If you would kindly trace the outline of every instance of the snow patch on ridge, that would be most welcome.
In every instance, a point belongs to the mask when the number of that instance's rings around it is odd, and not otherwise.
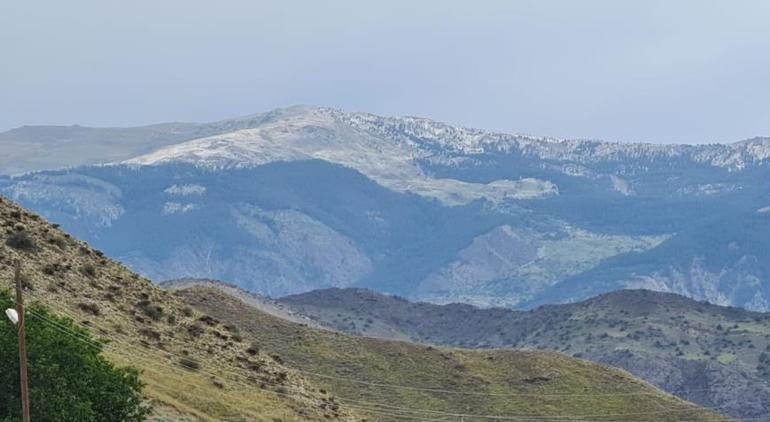
[[[614,175],[610,175],[610,179],[614,190],[619,192],[625,196],[630,196],[635,194],[634,190],[631,187],[628,182]]]
[[[459,205],[482,199],[494,202],[507,198],[524,199],[540,198],[559,194],[557,187],[548,181],[532,179],[483,183],[437,178],[425,173],[419,163],[427,162],[450,166],[470,161],[482,154],[513,154],[552,162],[565,174],[577,177],[607,177],[591,167],[598,163],[623,163],[633,159],[635,165],[618,167],[611,179],[612,187],[626,196],[635,194],[626,180],[647,169],[647,164],[660,159],[680,159],[736,171],[770,162],[770,138],[759,138],[732,144],[696,145],[664,145],[644,143],[627,143],[560,139],[488,132],[477,129],[458,127],[418,117],[383,117],[365,113],[349,113],[327,108],[311,107],[292,107],[266,114],[257,126],[177,144],[128,160],[127,164],[150,165],[181,161],[209,168],[256,166],[272,162],[318,159],[355,169],[383,186],[399,191],[435,198],[449,205]]]
[[[60,212],[70,212],[77,219],[94,221],[97,227],[110,227],[125,211],[121,203],[122,193],[117,186],[99,179],[74,173],[65,173],[56,175],[36,174],[27,180],[21,180],[10,186],[8,194],[14,201],[23,202],[42,203],[48,201],[56,203]]]
[[[509,199],[529,199],[557,195],[559,190],[552,182],[529,178],[519,180],[498,180],[487,183],[476,183],[447,178],[435,178],[425,174],[417,162],[430,157],[435,153],[424,146],[409,140],[399,141],[375,135],[340,121],[339,116],[324,109],[310,109],[305,112],[284,115],[277,121],[267,123],[258,128],[235,131],[227,134],[198,139],[171,146],[124,162],[133,165],[154,165],[181,161],[209,168],[222,168],[256,166],[273,162],[318,159],[355,169],[385,187],[402,192],[408,192],[437,199],[448,205],[463,205],[479,199],[497,202]]]
[[[169,215],[173,214],[190,212],[199,208],[197,204],[188,203],[184,204],[176,202],[164,202],[162,213],[165,215]]]
[[[171,195],[180,196],[193,196],[191,195],[199,196],[203,195],[207,191],[205,186],[195,184],[179,185],[174,184],[164,190],[164,193]]]

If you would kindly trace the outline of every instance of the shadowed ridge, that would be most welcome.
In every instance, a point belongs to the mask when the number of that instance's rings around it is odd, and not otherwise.
[[[625,369],[667,391],[705,406],[724,406],[725,412],[737,417],[749,418],[765,415],[770,409],[770,370],[765,362],[770,346],[770,313],[759,313],[733,307],[725,307],[697,301],[676,294],[641,290],[623,290],[608,293],[576,303],[557,305],[544,305],[528,311],[501,309],[483,309],[468,305],[438,305],[408,302],[372,292],[349,289],[327,289],[281,298],[281,302],[331,328],[356,335],[406,339],[416,342],[474,348],[511,347],[542,350],[553,350]]]
[[[362,402],[385,404],[402,412],[402,416],[415,416],[416,412],[427,412],[436,416],[466,417],[469,421],[481,414],[503,419],[526,415],[539,418],[556,417],[588,418],[598,421],[622,418],[653,418],[657,420],[682,420],[682,413],[689,413],[686,419],[703,420],[717,418],[702,410],[688,410],[683,403],[622,372],[553,352],[497,350],[491,351],[473,351],[422,346],[406,342],[354,337],[320,331],[266,314],[215,287],[194,286],[174,292],[189,304],[218,319],[236,325],[243,336],[270,353],[280,354],[284,363],[335,394],[340,403],[360,406]],[[357,290],[352,293],[366,297],[366,291]],[[381,417],[377,420],[398,420]]]

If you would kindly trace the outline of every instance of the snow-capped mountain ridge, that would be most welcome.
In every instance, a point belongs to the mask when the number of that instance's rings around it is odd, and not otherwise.
[[[177,162],[183,162],[214,169],[255,166],[273,162],[283,162],[318,159],[355,169],[384,186],[394,190],[435,198],[449,205],[465,204],[481,198],[496,203],[506,198],[523,199],[544,197],[558,194],[558,188],[550,182],[531,178],[516,180],[495,180],[488,183],[475,183],[449,178],[436,178],[426,174],[417,162],[437,154],[421,143],[406,137],[383,136],[364,124],[356,123],[356,117],[364,114],[348,114],[330,109],[301,107],[278,112],[257,128],[241,130],[173,145],[123,162],[132,165],[153,165]]]
[[[699,163],[736,170],[740,170],[751,165],[765,164],[770,158],[770,138],[756,138],[729,144],[687,145],[667,145],[648,143],[628,143],[575,139],[566,139],[494,132],[451,125],[421,117],[384,117],[368,113],[346,112],[333,108],[302,106],[295,106],[255,116],[248,116],[248,120],[265,122],[256,129],[283,127],[284,134],[290,131],[302,132],[315,129],[338,130],[343,128],[370,135],[368,140],[387,141],[389,147],[398,148],[401,153],[408,153],[412,159],[422,159],[438,155],[470,155],[488,153],[515,153],[546,160],[592,163],[603,161],[618,161],[628,159],[648,159],[681,157]],[[129,161],[135,163],[143,163],[172,160],[176,150],[172,147]],[[246,144],[242,155],[234,152],[230,160],[237,164],[243,164],[255,158],[244,151],[254,146]],[[235,128],[243,124],[229,123]],[[242,129],[250,132],[255,129]]]
[[[755,138],[730,144],[687,145],[683,144],[668,145],[648,143],[626,143],[596,140],[566,139],[494,132],[454,126],[424,118],[412,117],[388,118],[365,113],[347,113],[327,109],[341,120],[368,131],[386,136],[417,140],[430,143],[448,150],[468,154],[494,152],[517,152],[542,159],[588,163],[606,160],[619,160],[631,158],[687,157],[696,162],[706,163],[720,167],[744,168],[748,164],[757,164],[766,162],[770,156],[770,138]]]
[[[544,198],[558,194],[558,186],[551,181],[528,177],[518,180],[502,179],[481,183],[452,178],[432,177],[419,162],[423,161],[448,166],[454,166],[483,154],[500,154],[549,161],[587,165],[606,163],[620,166],[605,175],[616,186],[619,178],[647,171],[647,163],[656,160],[677,158],[728,169],[732,171],[766,163],[770,157],[770,140],[762,139],[727,145],[689,146],[685,145],[627,144],[612,142],[560,139],[504,134],[454,126],[419,117],[383,117],[367,113],[350,113],[330,108],[296,106],[246,118],[250,123],[217,123],[247,128],[175,144],[122,162],[131,165],[152,165],[181,162],[212,169],[257,166],[272,162],[283,162],[318,159],[355,169],[388,188],[434,198],[451,205],[459,205],[482,199],[497,203],[507,198],[520,199]],[[630,186],[621,191],[631,192]]]

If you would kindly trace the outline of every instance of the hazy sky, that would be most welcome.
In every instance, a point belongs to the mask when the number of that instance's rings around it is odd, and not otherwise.
[[[5,1],[0,8],[0,130],[27,124],[137,125],[163,121],[206,121],[243,115],[295,104],[315,104],[388,115],[417,115],[480,128],[562,137],[655,142],[727,142],[770,133],[770,1],[586,1],[493,1],[361,0],[351,1],[223,0]]]

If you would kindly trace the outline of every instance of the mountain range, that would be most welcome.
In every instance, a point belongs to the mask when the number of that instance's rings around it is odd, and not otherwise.
[[[206,124],[170,123],[137,128],[24,127],[0,134],[0,192],[48,218],[143,275],[157,281],[186,277],[221,279],[253,292],[276,297],[330,287],[362,287],[438,304],[464,302],[476,305],[528,308],[547,303],[574,302],[617,289],[640,288],[677,293],[700,300],[758,311],[770,310],[770,138],[757,138],[732,144],[696,145],[632,144],[503,134],[464,128],[415,117],[386,117],[299,105],[258,115]]]
[[[672,394],[706,407],[715,408],[740,420],[750,420],[770,413],[770,313],[756,313],[739,308],[723,307],[695,301],[678,295],[644,290],[625,290],[608,293],[576,303],[544,306],[528,311],[504,309],[483,309],[463,304],[438,305],[413,302],[363,289],[324,289],[278,299],[271,304],[253,304],[261,309],[278,308],[282,313],[328,329],[361,336],[396,339],[426,344],[476,349],[494,349],[507,348],[554,351],[623,369]],[[168,288],[190,288],[193,284],[222,290],[231,295],[238,295],[228,286],[210,281],[188,280],[169,283]]]
[[[661,420],[725,421],[724,416],[664,393],[622,371],[553,352],[504,350],[478,351],[430,347],[405,342],[363,339],[288,321],[213,289],[189,288],[171,293],[136,274],[37,215],[0,196],[0,288],[5,296],[13,281],[17,261],[21,266],[22,294],[28,304],[26,326],[44,325],[75,341],[103,345],[106,358],[115,365],[135,367],[144,385],[143,399],[152,409],[151,421],[354,421],[527,419],[538,420]],[[57,378],[56,386],[76,385],[77,380]],[[82,330],[86,330],[94,336],[85,338]],[[45,315],[60,317],[56,322]]]

